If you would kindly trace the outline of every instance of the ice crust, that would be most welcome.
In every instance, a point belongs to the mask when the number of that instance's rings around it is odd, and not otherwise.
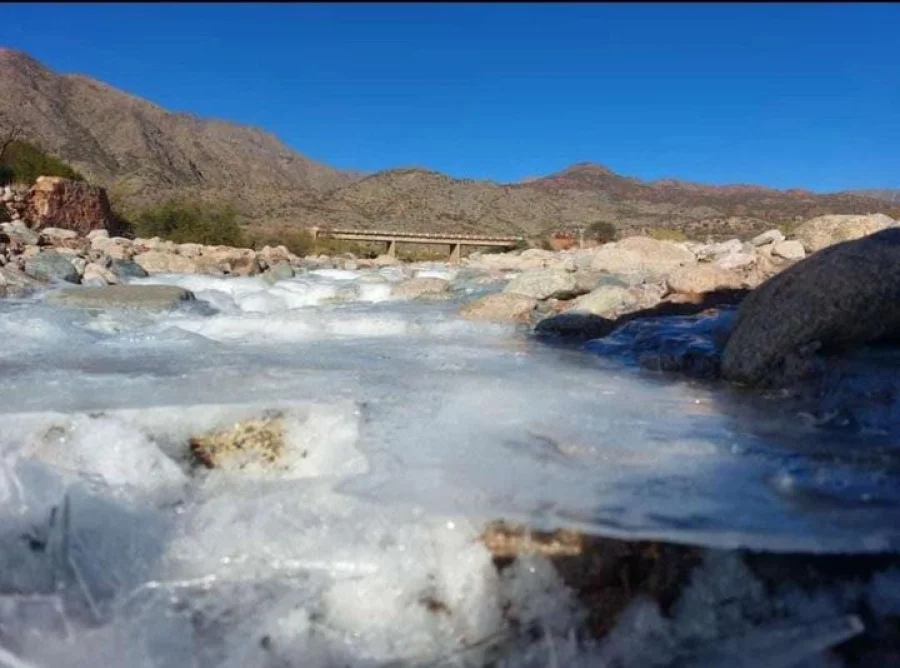
[[[737,400],[726,389],[655,377],[609,360],[535,345],[517,327],[462,321],[457,302],[406,302],[390,297],[397,269],[375,272],[320,271],[270,285],[260,278],[156,277],[139,281],[182,285],[212,308],[185,307],[171,312],[87,312],[50,305],[40,297],[1,303],[0,400],[0,665],[68,668],[86,666],[479,666],[493,660],[504,666],[831,665],[821,651],[859,632],[860,623],[832,598],[784,590],[776,602],[733,556],[704,564],[668,619],[649,601],[636,601],[603,643],[585,644],[573,635],[584,612],[546,559],[521,558],[500,575],[477,537],[489,519],[527,520],[533,528],[566,526],[614,536],[782,551],[896,551],[900,543],[896,452],[888,443],[826,438],[808,427]],[[199,470],[188,461],[188,438],[275,410],[285,415],[285,453],[279,469]],[[883,615],[900,611],[900,578],[892,571],[880,574],[862,595]],[[418,275],[454,279],[454,271],[425,267]]]

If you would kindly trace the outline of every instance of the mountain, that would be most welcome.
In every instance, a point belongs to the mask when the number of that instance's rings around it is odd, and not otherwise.
[[[900,203],[900,189],[866,189],[862,190],[849,191],[853,194],[878,199],[889,202]]]
[[[322,192],[352,181],[357,175],[344,173],[310,160],[289,149],[270,134],[254,128],[168,112],[153,104],[81,75],[57,75],[26,54],[8,49],[0,49],[0,121],[22,128],[25,138],[76,167],[90,180],[122,192],[125,196],[153,202],[158,192],[183,191],[207,191],[233,194]]]
[[[328,226],[522,234],[535,237],[557,229],[606,220],[629,232],[664,226],[700,236],[747,234],[782,223],[825,213],[883,213],[900,218],[900,203],[856,193],[820,195],[798,190],[781,191],[754,186],[708,186],[672,180],[649,182],[622,176],[602,166],[582,162],[550,176],[534,177],[512,184],[454,178],[426,169],[394,169],[367,175],[340,171],[313,161],[288,148],[272,135],[251,127],[168,112],[155,105],[84,76],[55,74],[25,53],[0,48],[0,132],[12,125],[21,129],[25,138],[74,166],[90,180],[107,187],[114,202],[129,212],[176,195],[204,201],[232,201],[245,221],[259,226]]]

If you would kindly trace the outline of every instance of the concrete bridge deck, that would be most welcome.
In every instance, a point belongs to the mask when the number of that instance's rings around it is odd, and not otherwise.
[[[330,238],[340,240],[375,242],[382,242],[386,244],[386,254],[392,257],[396,257],[396,247],[398,243],[445,245],[450,247],[450,263],[458,263],[461,256],[461,247],[467,246],[502,248],[513,249],[525,239],[520,237],[506,236],[435,234],[412,232],[402,232],[378,230],[360,230],[346,229],[312,228],[313,238]]]

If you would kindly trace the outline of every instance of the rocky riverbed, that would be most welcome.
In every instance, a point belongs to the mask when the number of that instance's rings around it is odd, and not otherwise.
[[[787,241],[776,230],[748,243],[680,244],[635,238],[584,251],[475,255],[458,267],[351,258],[296,258],[284,249],[227,249],[4,224],[1,272],[8,296],[0,302],[1,497],[0,660],[14,666],[334,666],[547,666],[883,666],[898,661],[900,610],[900,486],[893,397],[894,355],[875,319],[892,292],[861,272],[857,301],[852,289],[859,254],[890,267],[894,229],[889,218],[823,218],[807,222]],[[801,317],[815,286],[837,274],[828,291],[855,322],[840,328],[832,302],[813,301],[818,320]],[[770,293],[794,300],[781,312],[766,301]]]

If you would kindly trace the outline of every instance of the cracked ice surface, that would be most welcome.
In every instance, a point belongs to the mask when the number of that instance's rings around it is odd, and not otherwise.
[[[4,550],[0,573],[0,646],[34,666],[180,666],[481,665],[504,646],[510,665],[547,665],[549,648],[535,656],[503,644],[512,634],[503,612],[507,605],[562,640],[578,621],[578,606],[547,564],[539,560],[498,576],[486,549],[476,539],[485,521],[503,517],[549,528],[562,524],[608,535],[782,551],[895,551],[900,544],[896,450],[891,445],[849,437],[837,441],[742,401],[724,389],[656,378],[611,361],[534,345],[515,327],[468,322],[455,317],[459,301],[419,303],[392,300],[389,287],[399,276],[386,272],[319,272],[270,285],[257,278],[161,277],[141,280],[184,285],[213,308],[187,306],[171,313],[86,312],[50,305],[40,298],[0,304],[1,411],[0,528]],[[196,471],[184,459],[188,437],[273,410],[281,409],[286,417],[284,465],[277,470]],[[812,652],[850,634],[855,624],[829,608],[827,625],[778,628],[760,638],[738,634],[730,657],[764,646],[780,657],[808,646]],[[686,602],[680,626],[661,628],[661,647],[679,647],[683,626],[702,614]],[[614,665],[624,645],[614,641],[583,665]],[[642,619],[644,632],[663,622],[638,605],[622,623]],[[727,649],[700,645],[692,656],[713,666]],[[711,572],[710,581],[735,579]],[[894,600],[882,590],[879,606]]]

